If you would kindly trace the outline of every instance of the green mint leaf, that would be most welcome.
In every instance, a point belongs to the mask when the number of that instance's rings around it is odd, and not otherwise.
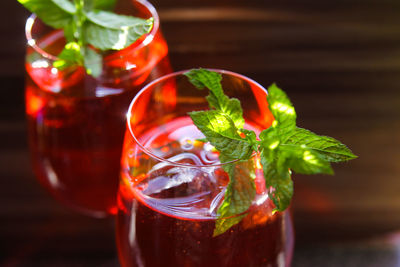
[[[93,9],[94,7],[94,9],[111,10],[113,9],[116,3],[116,0],[95,0],[94,3]]]
[[[116,0],[86,0],[85,3],[85,10],[89,11],[94,9],[107,10],[112,10],[114,7],[116,3]]]
[[[228,230],[233,226],[239,223],[245,216],[246,215],[237,215],[237,213],[232,215],[230,215],[234,217],[228,218],[223,218],[223,214],[221,213],[228,213],[228,211],[232,210],[232,211],[236,210],[234,208],[230,209],[231,208],[227,207],[223,209],[225,210],[221,210],[219,216],[222,217],[222,218],[216,220],[215,227],[213,233],[213,237],[215,237],[226,232]],[[231,203],[227,201],[225,202],[224,200],[224,203]],[[229,195],[233,195],[230,191]],[[232,196],[230,197],[233,198]]]
[[[218,93],[218,95],[223,94],[223,90],[221,85],[222,75],[216,72],[210,71],[206,69],[198,68],[200,69],[193,69],[186,72],[184,74],[189,80],[193,85],[199,89],[202,89],[207,88],[214,93]]]
[[[79,44],[75,42],[68,42],[62,51],[58,56],[57,60],[53,62],[53,66],[57,68],[58,69],[62,70],[75,64],[82,65],[83,59],[81,51],[81,48]]]
[[[291,178],[291,174],[289,169],[282,166],[278,166],[278,161],[277,163],[276,157],[273,152],[266,150],[262,149],[260,156],[260,161],[263,167],[264,176],[266,183],[266,187],[271,189],[269,196],[273,202],[276,207],[275,210],[278,211],[284,211],[290,204],[293,194],[293,183]]]
[[[75,26],[73,22],[70,23],[66,25],[65,26],[63,30],[64,36],[68,44],[70,42],[75,42]]]
[[[289,168],[297,173],[308,174],[319,174],[317,173],[325,174],[329,174],[333,175],[333,171],[329,162],[320,154],[311,149],[306,148],[301,146],[300,147],[296,146],[281,145],[279,151],[277,159],[278,164],[279,172],[285,172]]]
[[[281,143],[279,132],[273,127],[269,127],[269,128],[264,130],[260,133],[259,137],[262,142],[262,146],[267,149],[271,150],[275,150]]]
[[[272,127],[262,131],[259,136],[261,140],[260,152],[260,161],[263,167],[264,178],[266,183],[266,188],[270,189],[269,193],[268,193],[275,206],[277,211],[283,211],[289,206],[293,193],[293,183],[291,179],[291,173],[288,166],[290,162],[290,155],[286,155],[285,160],[278,161],[281,155],[280,147],[281,143],[279,132],[276,128]]]
[[[43,22],[52,27],[58,29],[62,28],[67,25],[73,20],[73,16],[62,8],[57,4],[51,0],[18,0],[19,4],[20,3],[31,12],[36,14]]]
[[[216,110],[210,110],[208,111],[200,111],[190,112],[189,115],[194,123],[205,136],[208,141],[219,151],[226,156],[235,159],[247,159],[251,157],[253,150],[251,144],[245,139],[240,136],[231,118],[223,114]]]
[[[85,29],[85,36],[88,43],[101,50],[107,50],[111,49],[118,50],[122,49],[130,45],[143,35],[149,33],[153,26],[153,19],[143,19],[119,15],[104,11],[93,11],[85,13],[88,19]]]
[[[293,193],[293,183],[291,177],[291,170],[301,173],[309,174],[322,173],[332,174],[332,170],[329,163],[322,158],[319,154],[309,149],[298,147],[286,147],[282,144],[277,130],[271,127],[260,134],[261,144],[261,149],[260,160],[263,167],[264,177],[266,183],[266,187],[270,189],[269,196],[275,205],[277,211],[283,211],[289,206]]]
[[[330,162],[341,162],[346,161],[357,158],[352,152],[352,151],[339,141],[331,137],[317,135],[308,130],[301,128],[297,128],[288,135],[288,139],[286,140],[286,144],[291,145],[295,145],[298,147],[302,146],[311,149],[320,154],[321,157]]]
[[[90,11],[85,13],[88,20],[97,25],[107,28],[111,29],[122,30],[125,28],[130,28],[137,27],[138,31],[142,32],[140,35],[150,32],[152,25],[152,19],[148,19],[150,20],[130,16],[120,15],[107,11],[97,10],[93,10],[95,11]]]
[[[269,108],[275,119],[273,124],[273,128],[279,125],[279,128],[282,133],[286,133],[292,131],[296,126],[296,113],[294,108],[290,100],[287,96],[285,92],[276,86],[276,84],[273,84],[267,89],[268,93],[267,99],[269,106]]]
[[[96,78],[100,76],[102,72],[103,64],[102,59],[102,55],[93,50],[93,49],[86,47],[84,51],[85,51],[84,56],[84,65],[88,74],[91,75]]]
[[[72,14],[76,13],[76,8],[70,1],[66,0],[50,0],[60,8],[66,12],[70,14]]]
[[[224,201],[218,210],[219,219],[217,219],[214,231],[213,236],[219,235],[227,231],[231,227],[241,221],[245,215],[237,215],[247,211],[251,205],[256,193],[254,179],[255,181],[255,172],[253,162],[250,160],[224,165],[224,170],[229,174],[230,182],[226,188]]]
[[[233,121],[235,125],[238,129],[243,128],[245,122],[243,116],[243,112],[239,100],[235,98],[230,98],[224,94],[221,84],[222,77],[219,73],[199,68],[201,69],[193,69],[183,74],[188,77],[190,82],[194,85],[199,89],[208,88],[211,93],[207,96],[207,100],[209,103],[210,108],[214,108],[220,111],[230,117]]]

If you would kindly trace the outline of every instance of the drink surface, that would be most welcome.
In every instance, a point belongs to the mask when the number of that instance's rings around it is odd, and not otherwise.
[[[257,197],[241,222],[219,236],[213,237],[218,208],[222,201],[229,178],[219,165],[218,154],[210,144],[197,141],[205,136],[193,125],[190,117],[181,117],[154,129],[149,130],[139,138],[140,143],[154,155],[169,160],[170,162],[156,160],[146,154],[133,143],[125,147],[122,162],[122,180],[120,186],[118,199],[117,238],[120,260],[123,266],[288,266],[292,239],[290,221],[287,213],[277,213],[272,216],[272,205],[266,194],[261,170],[256,167],[257,155],[253,159],[256,170]],[[244,127],[259,132],[256,127],[248,124]]]
[[[34,50],[29,47],[27,54],[26,108],[28,124],[30,150],[34,171],[40,182],[58,199],[73,208],[90,215],[99,217],[116,213],[116,194],[118,186],[119,165],[126,120],[126,113],[130,102],[139,89],[148,81],[170,72],[166,44],[161,35],[157,34],[152,42],[144,49],[137,51],[134,44],[124,50],[118,52],[118,57],[112,54],[103,57],[103,74],[97,79],[87,75],[82,67],[73,67],[73,69],[59,70],[52,67],[52,62],[42,57]],[[61,31],[54,31],[37,42],[38,46],[50,53],[57,54],[62,48],[65,42]]]

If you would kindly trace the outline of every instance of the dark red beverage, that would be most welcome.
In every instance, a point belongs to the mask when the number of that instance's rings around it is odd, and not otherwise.
[[[107,53],[103,56],[103,68],[101,76],[97,78],[87,75],[82,67],[74,66],[61,71],[51,66],[55,59],[54,55],[61,51],[65,43],[62,31],[50,30],[38,20],[31,17],[27,24],[28,43],[26,67],[27,72],[26,95],[26,108],[28,123],[30,149],[34,172],[40,181],[57,199],[74,208],[92,216],[100,217],[116,213],[116,195],[118,184],[120,158],[126,121],[126,114],[130,101],[143,85],[152,80],[171,71],[167,57],[168,49],[159,29],[157,14],[151,5],[133,1],[125,1],[136,14],[145,18],[153,16],[155,20],[154,27],[150,34],[146,35],[124,50]]]
[[[191,266],[224,266],[228,267],[241,266],[289,266],[293,243],[293,234],[289,212],[272,214],[273,205],[267,196],[261,167],[256,154],[250,161],[256,171],[256,179],[257,195],[252,205],[241,222],[219,236],[213,237],[218,208],[222,201],[226,186],[229,178],[218,164],[218,155],[209,144],[197,140],[204,137],[194,125],[189,117],[185,116],[173,119],[140,135],[136,143],[128,134],[125,141],[122,165],[121,181],[118,198],[117,239],[120,261],[123,267]],[[258,125],[246,124],[245,128],[260,132]]]

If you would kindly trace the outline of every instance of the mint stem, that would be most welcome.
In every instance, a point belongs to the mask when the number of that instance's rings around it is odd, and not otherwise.
[[[81,47],[84,45],[83,30],[83,25],[85,18],[85,16],[83,10],[84,4],[84,0],[74,0],[74,3],[77,10],[76,14],[74,16],[74,36],[76,40],[76,41]]]

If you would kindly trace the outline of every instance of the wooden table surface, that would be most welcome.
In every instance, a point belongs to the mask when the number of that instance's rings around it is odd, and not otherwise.
[[[199,67],[221,68],[241,73],[256,80],[266,86],[275,81],[288,92],[297,109],[299,125],[319,133],[336,137],[353,149],[360,159],[335,167],[336,176],[307,176],[295,175],[295,196],[293,202],[293,210],[296,232],[296,249],[292,266],[400,266],[400,164],[400,2],[396,0],[299,1],[241,0],[199,1],[158,0],[152,2],[160,13],[162,30],[169,45],[172,64],[175,70]],[[27,147],[23,99],[24,77],[24,23],[28,13],[14,0],[2,1],[0,21],[1,44],[0,55],[1,112],[0,123],[0,266],[118,266],[114,238],[114,218],[103,220],[91,219],[68,210],[55,201],[39,186],[30,169]]]

